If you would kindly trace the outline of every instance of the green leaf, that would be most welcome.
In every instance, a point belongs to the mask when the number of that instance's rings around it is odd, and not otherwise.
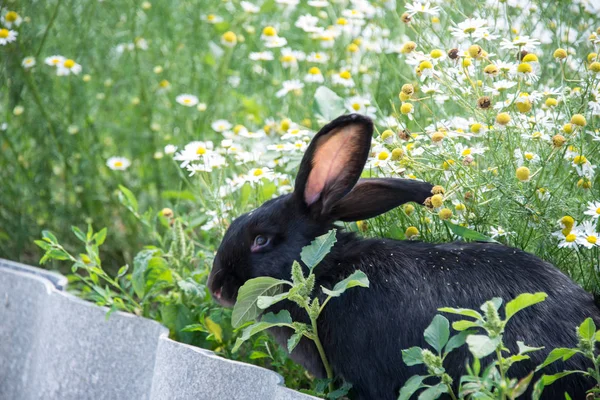
[[[427,343],[431,345],[437,352],[439,354],[441,354],[442,350],[448,341],[450,332],[449,329],[449,323],[448,319],[440,315],[435,315],[432,321],[429,325],[424,332],[424,337]]]
[[[181,331],[186,332],[207,332],[207,329],[201,324],[191,324],[182,329]]]
[[[494,308],[498,311],[503,302],[503,299],[499,297],[495,297],[488,301],[491,302],[493,304]],[[488,302],[486,302],[479,308],[484,312],[485,312],[487,308],[486,303]]]
[[[266,358],[270,358],[272,357],[268,354],[263,352],[258,351],[254,351],[250,354],[249,358],[252,360]]]
[[[54,244],[58,243],[58,241],[55,235],[51,232],[47,230],[43,230],[42,233],[43,238],[47,239],[50,243],[54,243]]]
[[[518,354],[525,354],[531,352],[541,350],[545,348],[543,347],[531,347],[524,344],[525,343],[521,341],[517,341],[518,348],[519,350]]]
[[[498,243],[497,241],[485,235],[478,232],[462,226],[454,224],[448,221],[444,221],[447,227],[456,235],[468,240],[483,242],[489,242]]]
[[[344,100],[334,92],[325,86],[321,86],[317,88],[314,96],[313,109],[313,113],[319,118],[325,121],[330,121],[345,113]]]
[[[87,242],[87,240],[86,236],[79,228],[75,226],[71,226],[71,229],[77,238],[81,241],[85,243]]]
[[[289,353],[293,353],[292,352],[299,343],[303,336],[303,332],[297,332],[290,336],[290,337],[287,343],[287,348]]]
[[[542,292],[532,294],[530,293],[524,293],[520,295],[516,298],[506,304],[505,311],[506,319],[507,321],[515,314],[525,308],[546,300],[547,294]]]
[[[232,327],[237,328],[249,321],[253,321],[261,312],[257,304],[259,296],[273,296],[281,292],[281,286],[290,283],[284,280],[280,280],[270,277],[259,277],[248,280],[239,290],[236,303],[234,306],[232,316]]]
[[[455,308],[443,307],[445,308],[439,308],[438,311],[466,316],[468,316],[479,320],[483,320],[483,319],[480,313],[476,311],[471,309]]]
[[[480,323],[466,320],[459,320],[461,321],[456,321],[452,323],[452,327],[456,330],[459,331],[463,331],[471,328],[480,327],[481,325]]]
[[[44,250],[48,250],[53,246],[47,242],[40,240],[34,240],[34,243]]]
[[[154,254],[157,250],[153,249],[151,250],[147,249],[141,251],[135,256],[133,265],[134,264],[132,276],[132,285],[135,292],[138,297],[143,298],[145,293],[146,283],[145,274],[150,260]]]
[[[567,376],[576,373],[581,373],[581,371],[564,371],[559,373],[551,375],[543,375],[541,379],[544,385],[544,386],[548,386],[555,382],[557,380],[565,376]]]
[[[123,196],[119,196],[120,198],[121,203],[132,210],[132,211],[137,212],[138,210],[138,204],[135,196],[129,189],[122,185],[119,185],[119,188]]]
[[[580,335],[583,339],[591,340],[594,339],[596,331],[596,327],[594,322],[592,318],[588,318],[578,327],[578,331]]]
[[[107,234],[107,228],[104,228],[95,234],[96,245],[98,246],[101,246],[105,241]]]
[[[289,292],[283,292],[285,293],[281,293],[274,296],[259,296],[257,300],[257,304],[258,308],[262,309],[266,309],[272,305],[277,303],[287,298],[289,294]]]
[[[422,352],[423,350],[419,347],[414,346],[408,349],[402,350],[402,356],[404,363],[408,366],[423,364]]]
[[[470,335],[474,333],[474,331],[471,331],[465,330],[450,338],[447,343],[444,350],[445,354],[449,353],[455,349],[460,347],[465,344],[466,340],[466,338]]]
[[[117,275],[117,278],[119,278],[125,275],[127,272],[129,268],[129,265],[125,265],[120,268]]]
[[[317,266],[330,251],[331,247],[336,243],[336,229],[332,229],[327,233],[316,238],[312,241],[310,245],[303,247],[301,254],[301,259],[308,268],[312,271],[313,268]]]
[[[430,387],[425,390],[419,395],[418,400],[434,400],[439,398],[442,394],[447,393],[448,388],[445,384],[441,383],[437,384],[437,385]]]
[[[241,336],[237,339],[232,351],[235,353],[244,342],[254,335],[267,329],[277,326],[285,326],[292,327],[292,320],[288,310],[282,310],[277,314],[269,313],[263,316],[262,320],[251,325],[244,329]]]
[[[483,358],[490,354],[494,352],[500,343],[500,337],[492,339],[485,335],[469,335],[466,339],[466,343],[467,343],[472,354],[477,358]]]
[[[534,373],[533,370],[531,373],[526,376],[526,377],[521,379],[513,389],[511,398],[516,398],[524,394],[530,383],[533,377]]]
[[[182,200],[195,201],[196,199],[193,193],[189,191],[181,191],[167,190],[161,192],[161,196],[163,199],[170,200]]]
[[[403,387],[401,388],[398,400],[409,400],[414,393],[420,388],[423,387],[422,383],[425,378],[424,376],[414,375],[406,381]]]
[[[326,294],[333,297],[338,297],[348,289],[354,287],[358,286],[363,287],[369,287],[369,281],[365,273],[359,270],[357,270],[349,276],[343,280],[337,283],[332,290],[322,287],[322,291]]]
[[[560,359],[563,361],[565,361],[572,357],[576,354],[580,352],[580,351],[576,349],[564,348],[556,348],[551,351],[548,355],[543,363],[536,368],[536,372],[540,370],[546,366]]]

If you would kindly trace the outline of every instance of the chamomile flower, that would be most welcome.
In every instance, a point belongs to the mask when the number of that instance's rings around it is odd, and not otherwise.
[[[36,65],[36,61],[35,58],[30,56],[23,59],[21,64],[23,68],[28,69],[32,68]]]
[[[251,52],[249,55],[249,59],[253,61],[269,61],[274,60],[273,52],[269,51],[263,51],[261,52]]]
[[[232,127],[231,123],[230,122],[226,120],[221,119],[215,121],[211,124],[211,128],[217,132],[222,133],[231,129]]]
[[[241,1],[240,5],[245,12],[254,14],[259,13],[260,9],[261,8],[252,3],[247,1]]]
[[[450,28],[452,36],[453,36],[461,40],[471,39],[475,42],[482,38],[485,34],[489,34],[489,29],[487,26],[487,21],[483,19],[479,18],[469,18],[464,21],[460,23],[455,27]]]
[[[517,49],[524,50],[530,52],[535,51],[536,47],[540,45],[540,40],[524,35],[520,36],[515,36],[512,40],[504,38],[499,46],[503,49],[513,50]]]
[[[274,94],[278,97],[278,98],[286,96],[289,92],[296,91],[301,91],[304,86],[304,82],[303,84],[300,80],[295,79],[293,80],[288,80],[283,82],[282,84],[282,88]]]
[[[60,76],[67,76],[71,74],[77,75],[81,72],[82,68],[78,63],[71,59],[65,59],[62,63],[57,65],[57,75]]]
[[[107,160],[106,164],[110,169],[115,170],[126,170],[131,164],[130,160],[124,157],[111,157]]]
[[[347,70],[342,70],[342,71],[332,76],[332,80],[334,84],[339,85],[350,88],[355,86],[355,83],[352,77],[352,74]]]
[[[373,119],[375,118],[375,114],[377,110],[374,106],[372,106],[369,98],[361,96],[354,96],[349,98],[345,101],[345,105],[347,110],[352,113],[359,113],[367,116]]]
[[[313,33],[314,32],[319,32],[323,28],[317,27],[318,21],[319,23],[319,18],[310,14],[306,14],[299,17],[297,21],[295,22],[295,26],[301,29],[305,32]]]
[[[249,170],[247,174],[241,178],[246,182],[252,183],[256,183],[261,181],[265,179],[272,181],[275,177],[275,173],[271,169],[267,167],[263,167],[259,168],[254,168]]]
[[[414,2],[414,3],[406,5],[406,8],[408,16],[412,17],[415,15],[420,13],[435,16],[439,15],[440,7],[436,6],[432,7],[430,2],[424,3],[418,1]]]
[[[197,97],[193,95],[189,94],[181,94],[176,97],[176,102],[184,106],[188,107],[192,107],[197,105],[199,101]]]
[[[214,144],[210,141],[194,141],[189,143],[178,153],[172,158],[176,161],[181,161],[181,168],[187,167],[190,163],[198,161],[203,158],[210,156],[213,152]]]
[[[586,215],[590,216],[592,219],[597,220],[600,218],[600,201],[596,201],[594,202],[589,202],[587,206],[589,208],[583,213]]]
[[[600,240],[599,235],[596,231],[596,223],[591,221],[584,221],[581,225],[578,231],[577,239],[577,243],[589,249],[600,246]]]
[[[3,17],[3,25],[7,28],[11,28],[20,26],[23,20],[22,18],[17,12],[13,11],[8,11]]]
[[[506,230],[501,226],[496,227],[490,227],[490,232],[489,230],[492,239],[495,239],[501,237],[506,237],[512,234],[513,233]]]
[[[313,63],[325,64],[329,61],[329,57],[327,54],[320,52],[312,52],[307,56],[306,61]]]
[[[304,80],[308,83],[320,83],[324,82],[324,78],[321,71],[318,67],[312,67],[307,71],[309,72],[305,75]]]
[[[11,30],[3,28],[0,28],[0,45],[4,46],[5,45],[12,42],[16,41],[17,35],[18,37],[18,32]]]
[[[202,16],[202,19],[211,24],[218,24],[222,22],[223,22],[223,18],[217,15],[213,14],[210,14]]]

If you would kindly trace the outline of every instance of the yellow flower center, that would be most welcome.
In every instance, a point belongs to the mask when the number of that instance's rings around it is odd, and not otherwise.
[[[600,207],[596,209],[596,214],[600,215]]]
[[[471,33],[475,32],[476,28],[474,27],[469,27],[465,29],[464,28],[464,33],[470,34]]]
[[[525,153],[524,158],[530,161],[534,158],[534,157],[533,153]]]
[[[236,34],[230,31],[224,33],[222,37],[226,42],[233,43],[237,40]]]
[[[587,162],[587,158],[586,157],[582,155],[577,155],[579,156],[575,156],[575,157],[573,160],[574,163],[577,164],[581,165],[586,163]]]
[[[275,28],[271,26],[268,26],[263,29],[263,35],[272,37],[278,34]]]
[[[339,73],[340,78],[345,79],[350,79],[351,77],[351,73],[348,71],[346,70]]]
[[[308,72],[310,73],[308,74],[315,75],[319,75],[321,73],[320,69],[316,67],[311,67],[313,68],[310,68]]]
[[[70,69],[74,67],[75,65],[75,64],[74,60],[70,59],[66,59],[63,65],[66,68]]]
[[[9,31],[6,29],[0,29],[0,38],[2,38],[3,39],[8,37],[9,35]]]
[[[353,103],[352,106],[352,108],[356,111],[360,110],[361,107],[359,103]]]
[[[384,161],[382,160],[387,160],[389,156],[389,153],[387,151],[383,151],[379,153],[378,158],[378,159]]]
[[[419,68],[420,70],[429,69],[433,68],[433,66],[431,62],[427,61],[424,61],[420,63]]]
[[[259,168],[260,169],[256,169],[253,173],[253,175],[257,177],[263,175],[263,170]]]
[[[214,21],[216,17],[214,16],[216,15],[210,14],[208,15],[207,16],[207,20],[210,21]]]
[[[339,25],[347,25],[347,20],[344,18],[338,18],[337,23]]]
[[[533,69],[529,63],[522,63],[517,67],[517,72],[525,74],[530,73],[534,70]]]
[[[296,60],[296,58],[292,55],[288,54],[281,57],[281,61],[284,62],[292,62]]]
[[[598,239],[596,236],[589,236],[586,238],[588,242],[592,244],[596,244]]]
[[[124,166],[122,165],[124,165],[122,161],[115,161],[114,166],[115,167],[119,168]]]
[[[572,234],[568,234],[565,238],[566,242],[574,242],[576,239],[576,235],[571,233]]]
[[[469,148],[465,149],[464,149],[461,154],[464,158],[465,157],[471,154],[472,150]]]
[[[199,146],[196,151],[196,154],[200,155],[204,155],[206,152],[206,148],[202,146]]]
[[[13,11],[9,11],[5,16],[6,21],[11,22],[11,23],[16,21],[18,19],[18,15],[17,13]]]

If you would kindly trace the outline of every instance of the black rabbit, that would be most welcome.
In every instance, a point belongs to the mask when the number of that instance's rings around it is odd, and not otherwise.
[[[401,350],[414,346],[427,347],[422,334],[439,308],[444,306],[475,308],[495,296],[509,300],[524,292],[547,292],[547,300],[517,314],[508,325],[504,341],[511,350],[516,351],[516,341],[520,340],[531,346],[545,346],[545,350],[531,353],[531,360],[515,364],[508,373],[515,377],[524,377],[544,360],[549,351],[557,347],[573,347],[577,342],[575,328],[589,316],[599,323],[600,313],[592,296],[552,265],[528,253],[498,244],[457,242],[438,244],[382,239],[362,239],[349,232],[338,231],[336,243],[331,252],[316,269],[316,288],[332,286],[358,269],[366,272],[371,288],[355,288],[330,301],[318,320],[319,335],[334,373],[352,383],[359,399],[396,399],[404,382],[413,375],[426,372],[423,366],[408,367],[403,363]],[[373,217],[409,201],[423,204],[431,194],[432,184],[406,179],[359,179],[370,150],[373,126],[369,118],[354,114],[339,117],[322,128],[309,145],[299,169],[293,193],[266,202],[261,207],[234,220],[225,235],[216,255],[208,285],[215,298],[224,305],[234,305],[239,287],[249,279],[261,276],[290,279],[292,261],[297,260],[303,247],[332,228],[335,221],[355,221]],[[574,399],[582,399],[593,384],[577,375],[569,375],[545,389],[545,398],[562,398],[567,390]],[[318,353],[311,341],[303,340],[290,356],[318,377],[326,375]],[[455,380],[464,373],[469,351],[464,346],[447,357],[447,370]],[[579,355],[564,363],[558,362],[546,368],[544,373],[552,373],[565,368],[587,370],[586,361]],[[305,313],[290,302],[281,302],[268,310],[288,309],[295,320],[307,320]],[[273,329],[272,333],[284,346],[291,332],[286,329]]]

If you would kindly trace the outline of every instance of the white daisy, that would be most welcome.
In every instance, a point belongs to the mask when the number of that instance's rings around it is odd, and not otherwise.
[[[110,169],[115,170],[126,170],[131,164],[130,160],[124,157],[112,157],[107,160],[106,164]]]
[[[195,96],[190,94],[181,94],[176,97],[176,102],[184,106],[188,107],[192,107],[198,104],[199,99]]]

